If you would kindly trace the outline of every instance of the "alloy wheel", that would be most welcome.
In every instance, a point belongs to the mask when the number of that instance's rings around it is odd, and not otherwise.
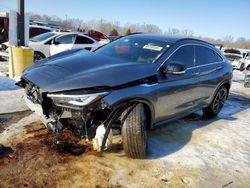
[[[219,112],[222,108],[227,98],[227,90],[224,88],[220,90],[217,94],[213,103],[213,109],[215,113]]]

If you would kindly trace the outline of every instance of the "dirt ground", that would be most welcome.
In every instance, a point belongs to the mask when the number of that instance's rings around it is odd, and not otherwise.
[[[37,116],[29,111],[0,115],[0,187],[227,187],[249,187],[250,181],[250,97],[241,93],[232,92],[224,108],[217,118],[209,119],[203,118],[201,111],[187,117],[167,124],[157,128],[150,133],[148,158],[145,160],[135,160],[127,157],[119,145],[108,152],[100,153],[94,152],[89,144],[83,142],[74,137],[69,131],[64,130],[62,135],[64,141],[57,146],[54,143],[54,135],[48,132],[39,120]]]

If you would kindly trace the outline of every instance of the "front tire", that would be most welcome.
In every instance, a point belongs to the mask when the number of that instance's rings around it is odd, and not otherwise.
[[[125,152],[129,157],[133,158],[137,158],[141,159],[146,157],[147,147],[147,138],[146,121],[145,108],[144,110],[143,104],[137,104],[132,110],[128,110],[127,113],[128,113],[126,118],[123,124],[122,129],[123,149],[124,147]]]
[[[227,98],[228,92],[227,88],[225,86],[221,86],[220,89],[219,89],[214,97],[213,101],[212,102],[208,107],[204,108],[203,107],[203,112],[206,117],[212,117],[217,116],[223,107],[225,102]]]

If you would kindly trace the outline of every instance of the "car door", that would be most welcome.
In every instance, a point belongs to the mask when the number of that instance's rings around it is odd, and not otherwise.
[[[74,46],[72,47],[75,48],[83,48],[90,51],[91,50],[94,48],[94,49],[98,47],[98,46],[93,39],[86,37],[88,36],[77,35]]]
[[[224,66],[223,65],[223,59],[218,53],[211,49],[205,46],[196,45],[195,48],[195,64],[199,71],[198,79],[199,81],[197,84],[197,97],[201,99],[198,105],[201,106],[205,105],[213,95],[218,83],[220,83]]]
[[[63,51],[69,50],[73,48],[75,42],[76,36],[76,34],[65,34],[67,35],[63,35],[55,38],[50,46],[50,55],[53,55]]]
[[[158,79],[159,84],[158,85],[159,89],[158,92],[157,101],[155,107],[156,118],[156,122],[159,122],[168,118],[175,117],[185,112],[192,110],[195,106],[195,102],[197,98],[196,95],[196,88],[198,71],[194,64],[194,45],[186,45],[181,47],[172,54],[165,62],[160,69],[165,69],[164,71],[160,71]],[[171,65],[172,67],[178,65],[183,66],[183,70],[179,71],[175,71],[165,70],[167,69],[171,69]]]

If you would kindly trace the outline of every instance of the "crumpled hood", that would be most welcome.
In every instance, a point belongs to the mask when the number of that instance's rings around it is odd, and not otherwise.
[[[98,53],[86,51],[81,49],[73,49],[75,50],[66,51],[46,59],[40,61],[34,64],[25,70],[22,77],[30,81],[42,89],[49,92],[54,92],[88,88],[105,86],[112,87],[124,84],[151,76],[155,74],[154,69],[154,64],[137,63],[133,62],[127,62],[113,58],[97,54]]]

